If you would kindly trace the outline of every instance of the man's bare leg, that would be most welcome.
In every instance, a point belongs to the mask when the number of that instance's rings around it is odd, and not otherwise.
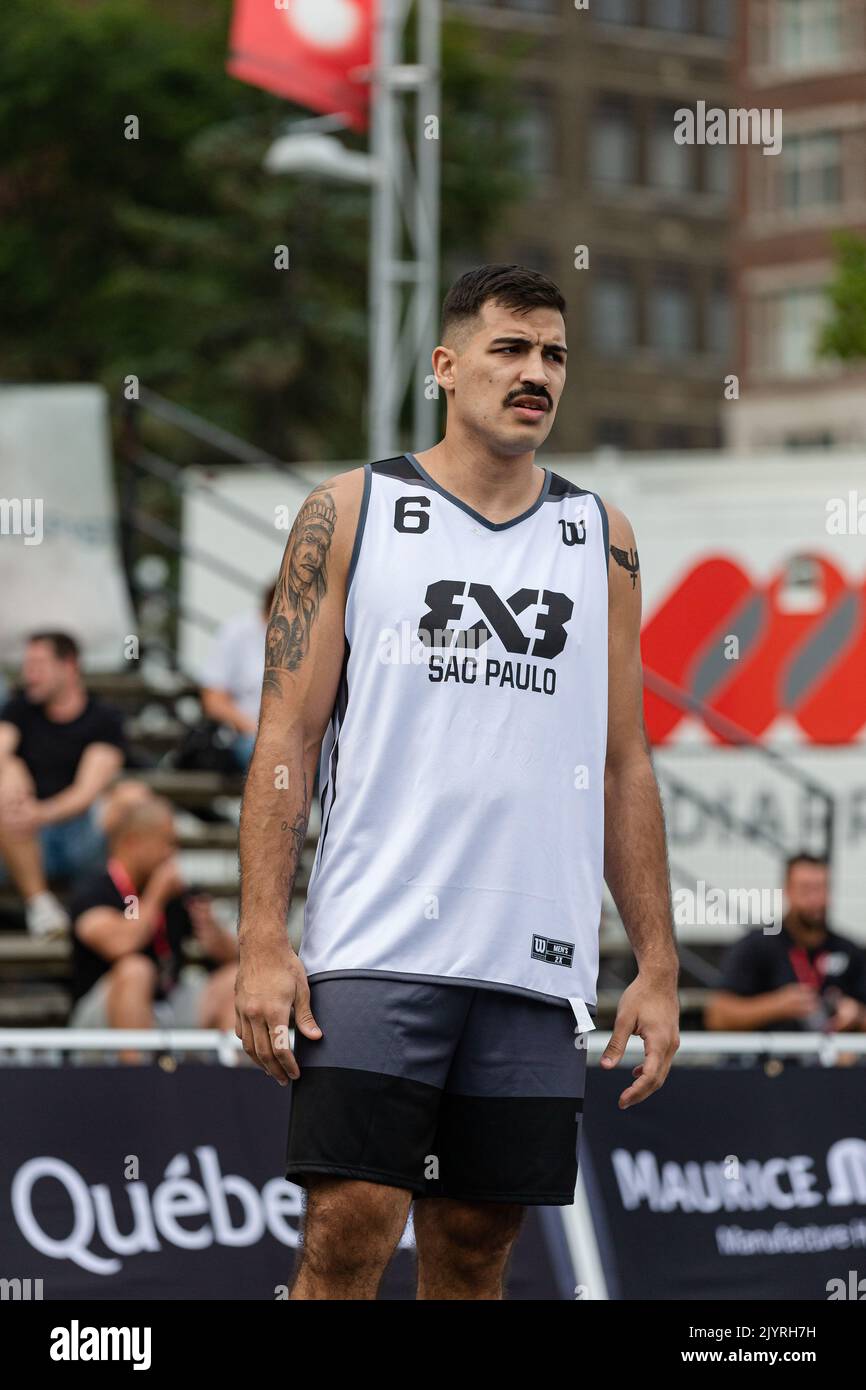
[[[414,1222],[418,1259],[418,1300],[498,1300],[503,1298],[503,1280],[508,1259],[526,1208],[516,1204],[491,1202],[463,1202],[445,1198],[423,1198],[415,1201]]]
[[[112,966],[109,976],[106,1006],[109,1027],[117,1029],[151,1029],[154,1025],[153,1002],[157,980],[156,968],[150,959],[140,954],[132,954],[122,958]],[[119,1060],[125,1064],[138,1064],[141,1060],[141,1053],[134,1050],[124,1050],[119,1053]]]
[[[5,827],[0,827],[0,857],[6,865],[10,876],[22,898],[25,902],[47,891],[47,882],[44,874],[40,842],[37,835],[16,833]]]
[[[203,989],[199,1007],[199,1026],[205,1029],[214,1028],[229,1032],[235,1032],[235,1010],[234,993],[237,968],[235,963],[231,962],[222,966],[211,974]]]
[[[47,891],[47,882],[44,874],[40,841],[37,833],[21,833],[4,823],[4,812],[14,806],[16,802],[32,796],[35,790],[31,774],[22,760],[13,757],[7,760],[0,785],[0,854],[22,898],[26,901]]]
[[[294,1300],[375,1300],[382,1277],[405,1226],[412,1197],[408,1190],[363,1181],[310,1175],[308,1197],[300,1264],[290,1298]]]

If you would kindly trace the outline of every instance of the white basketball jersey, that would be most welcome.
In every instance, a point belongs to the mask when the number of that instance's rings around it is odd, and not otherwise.
[[[367,465],[346,605],[344,674],[320,761],[322,826],[307,898],[301,957],[310,978],[358,974],[482,984],[555,1000],[595,1003],[603,871],[604,777],[607,728],[608,644],[608,524],[601,500],[546,470],[540,497],[524,514],[494,524],[436,484],[412,453]]]

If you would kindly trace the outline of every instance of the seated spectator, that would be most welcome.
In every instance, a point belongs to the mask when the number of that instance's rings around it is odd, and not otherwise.
[[[104,837],[94,817],[94,803],[120,771],[126,754],[121,714],[89,693],[82,680],[77,642],[65,633],[35,633],[27,642],[22,667],[22,692],[11,697],[0,710],[0,879],[6,870],[24,898],[27,929],[35,935],[50,935],[68,930],[70,919],[48,886],[50,880],[84,872],[104,854]]]
[[[69,903],[74,922],[72,991],[74,1000],[69,1026],[148,1029],[156,1026],[234,1028],[234,987],[237,953],[237,936],[216,924],[207,895],[191,892],[185,885],[177,858],[175,826],[170,802],[147,791],[143,798],[133,802],[112,822],[107,866],[76,885]],[[193,935],[213,971],[204,982],[190,982],[180,978],[184,962],[183,943]]]
[[[270,585],[263,594],[263,607],[257,611],[248,611],[227,621],[219,631],[204,670],[201,696],[203,709],[207,717],[226,726],[235,733],[232,750],[239,767],[245,771],[251,757],[257,730],[264,666],[266,631],[276,585]]]
[[[111,840],[120,821],[132,807],[151,801],[155,795],[148,784],[133,777],[121,779],[114,784],[102,799],[98,814],[98,822],[107,841]]]
[[[720,987],[712,996],[705,1011],[705,1027],[718,1031],[800,1030],[829,1032],[866,1031],[866,953],[855,943],[833,932],[826,923],[829,869],[826,861],[802,852],[786,861],[785,887],[788,909],[775,935],[756,928],[732,947],[723,963]]]

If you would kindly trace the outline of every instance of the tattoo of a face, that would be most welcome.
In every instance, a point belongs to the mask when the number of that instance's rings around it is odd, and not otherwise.
[[[331,493],[322,485],[307,498],[294,522],[280,571],[267,631],[263,694],[281,694],[279,671],[295,671],[308,651],[312,626],[327,588],[327,561],[337,516],[336,507]]]
[[[611,545],[610,552],[618,564],[626,570],[631,576],[633,590],[636,586],[636,578],[640,568],[639,563],[638,552],[636,548],[631,548],[627,551]]]

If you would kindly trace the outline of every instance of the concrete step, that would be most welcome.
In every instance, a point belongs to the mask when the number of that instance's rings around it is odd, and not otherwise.
[[[181,771],[170,769],[156,768],[135,770],[131,775],[148,785],[157,793],[181,804],[210,807],[216,797],[240,797],[243,787],[243,778],[239,773],[237,777],[225,777],[217,773],[188,771]]]

